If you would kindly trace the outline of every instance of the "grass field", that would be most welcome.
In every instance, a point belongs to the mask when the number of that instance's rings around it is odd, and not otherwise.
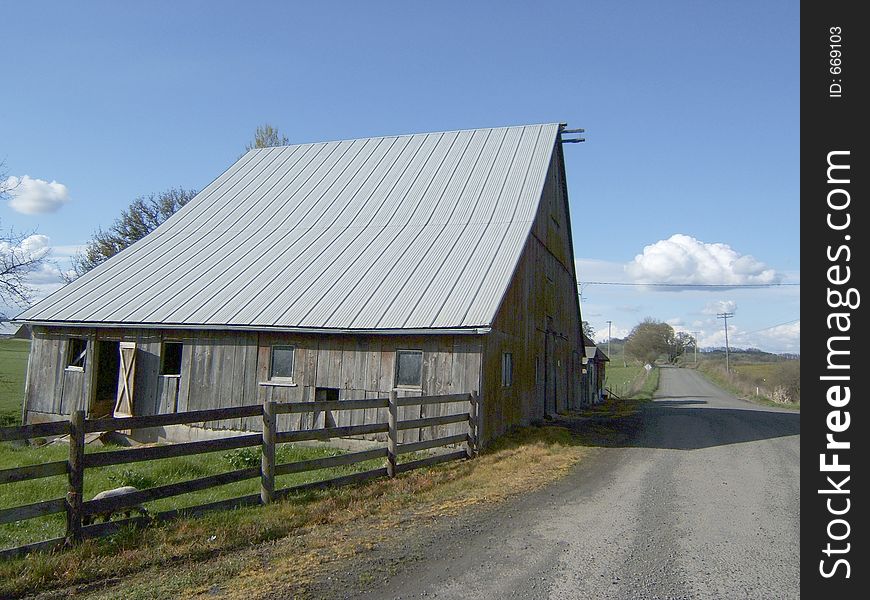
[[[739,397],[761,404],[800,409],[800,360],[751,362],[744,360],[739,360],[732,363],[730,373],[726,372],[724,359],[706,359],[698,363],[697,370],[714,383]]]
[[[0,426],[4,426],[20,424],[26,369],[30,345],[30,340],[0,339]]]
[[[257,447],[227,452],[219,452],[88,469],[85,475],[85,498],[90,498],[100,491],[128,485],[143,489],[259,465],[260,459]],[[0,509],[63,497],[67,490],[67,476],[55,476],[40,479],[0,485]],[[60,513],[25,521],[0,525],[0,549],[62,536],[65,528],[65,515]],[[260,492],[260,482],[257,478],[148,503],[144,506],[152,513]],[[65,444],[55,444],[39,447],[29,447],[5,443],[0,445],[0,469],[63,460],[68,457],[69,447]],[[276,489],[380,467],[384,461],[376,460],[343,467],[276,477]],[[338,450],[327,448],[299,447],[285,445],[276,451],[278,464],[339,454]],[[122,449],[114,446],[95,447],[87,446],[86,453]]]
[[[606,367],[606,380],[605,384],[612,392],[621,397],[629,396],[639,388],[646,374],[646,372],[642,365],[638,364],[631,364],[624,366],[620,364],[608,363]]]
[[[498,439],[475,460],[450,463],[360,485],[306,493],[266,507],[252,507],[160,524],[140,530],[127,530],[102,540],[88,540],[76,547],[57,553],[40,553],[0,563],[0,597],[16,597],[30,592],[104,580],[108,583],[76,591],[76,597],[125,598],[129,600],[170,597],[188,597],[206,593],[215,586],[229,585],[239,597],[254,597],[277,582],[298,586],[301,598],[307,581],[373,544],[390,544],[390,535],[404,527],[426,527],[432,518],[453,514],[467,506],[492,502],[533,490],[563,475],[586,454],[588,447],[620,434],[620,419],[635,413],[635,406],[611,401],[594,408],[600,428],[586,436],[562,426],[525,427]],[[178,473],[175,466],[158,466],[156,461],[140,472],[154,481],[174,478]],[[227,469],[219,453],[208,463],[189,468],[203,474],[212,466]],[[119,472],[107,469],[103,480],[115,482],[108,477]]]

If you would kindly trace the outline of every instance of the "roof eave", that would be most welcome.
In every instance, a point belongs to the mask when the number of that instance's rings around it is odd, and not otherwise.
[[[13,320],[15,324],[28,324],[32,326],[110,329],[148,329],[181,330],[236,331],[283,333],[299,333],[329,335],[482,335],[491,332],[491,326],[432,328],[382,329],[321,328],[309,327],[252,325],[240,324],[211,324],[102,322],[27,320]]]

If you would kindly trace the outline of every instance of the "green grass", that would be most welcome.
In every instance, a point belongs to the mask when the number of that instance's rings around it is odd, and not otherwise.
[[[30,346],[30,340],[0,339],[0,426],[16,425],[20,423],[27,363]]]
[[[639,364],[630,364],[624,367],[620,364],[608,363],[605,368],[606,378],[605,384],[612,392],[621,397],[628,396],[632,393],[642,380],[645,373],[643,366]]]
[[[631,398],[637,400],[651,400],[658,388],[660,379],[661,370],[657,367],[653,367],[647,375],[642,379],[637,381],[636,387],[631,394]]]
[[[124,598],[131,600],[208,595],[215,584],[239,598],[266,597],[269,590],[294,588],[282,597],[306,597],[305,586],[313,579],[341,566],[341,561],[379,545],[391,545],[393,536],[403,530],[428,527],[434,518],[454,514],[471,505],[495,502],[515,494],[526,493],[562,476],[589,451],[577,434],[564,427],[548,426],[522,428],[498,439],[473,460],[456,461],[358,485],[299,494],[266,507],[250,507],[157,524],[140,530],[129,529],[100,540],[87,540],[78,546],[52,553],[38,552],[23,558],[0,561],[0,598],[15,597],[30,593],[86,584],[75,589],[75,597]],[[22,450],[18,458],[39,459],[29,450]],[[618,403],[596,408],[603,416]],[[212,455],[219,465],[222,453]],[[146,472],[157,480],[160,473]]]
[[[85,473],[85,498],[91,498],[100,491],[128,485],[143,489],[216,474],[259,464],[259,448],[250,448],[229,452],[215,452],[187,457],[172,458],[89,469]],[[0,508],[9,508],[64,496],[67,489],[66,476],[55,476],[40,479],[0,485]],[[65,529],[65,515],[60,513],[34,519],[0,525],[0,549],[62,536]],[[256,478],[201,491],[146,503],[145,507],[152,513],[256,493],[260,490],[260,481]],[[70,448],[64,444],[30,447],[5,443],[0,445],[0,469],[54,461],[66,460]],[[374,460],[347,466],[276,477],[276,489],[375,468],[382,466],[383,460]],[[278,464],[341,454],[339,450],[322,447],[304,447],[286,445],[277,447]],[[99,448],[87,446],[86,453],[121,449],[110,446]]]

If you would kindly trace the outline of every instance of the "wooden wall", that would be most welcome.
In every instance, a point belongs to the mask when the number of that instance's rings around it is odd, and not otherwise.
[[[93,383],[87,371],[67,370],[66,365],[70,334],[88,339],[86,364],[95,364],[95,346],[92,342],[94,335],[93,330],[71,330],[67,328],[51,328],[34,327],[33,331],[25,390],[25,401],[26,411],[51,415],[68,415],[74,410],[85,407],[84,398],[89,395]]]
[[[379,336],[329,335],[167,330],[75,330],[67,328],[35,328],[26,397],[28,422],[69,414],[74,408],[87,406],[89,389],[84,384],[93,379],[93,367],[73,373],[64,369],[68,336],[86,334],[97,340],[133,340],[137,341],[134,414],[144,415],[254,404],[270,401],[313,401],[316,387],[338,388],[340,399],[386,397],[393,388],[396,349],[423,350],[422,387],[397,390],[400,396],[449,394],[480,390],[481,335]],[[268,381],[271,345],[294,345],[293,385]],[[163,340],[183,342],[181,376],[159,375],[160,354]],[[366,411],[340,411],[328,415],[336,426],[387,421],[386,408]],[[400,408],[400,418],[408,419],[464,412],[469,407],[453,404]],[[401,432],[406,442],[464,432],[463,424],[452,424],[426,430]],[[314,415],[281,415],[280,426],[288,430],[324,425],[325,414]],[[259,431],[260,418],[227,420],[210,427]],[[82,383],[69,383],[69,376],[78,376]],[[89,358],[86,365],[97,364]]]
[[[581,322],[570,226],[561,160],[561,148],[557,148],[549,169],[540,205],[516,272],[499,309],[491,333],[487,334],[483,362],[483,409],[482,438],[487,441],[505,432],[508,428],[540,419],[545,415],[576,408],[581,403],[581,359],[583,352]],[[506,351],[513,355],[513,384],[509,387],[502,387],[502,355]]]

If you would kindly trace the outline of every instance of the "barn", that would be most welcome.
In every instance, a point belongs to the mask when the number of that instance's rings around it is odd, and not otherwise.
[[[480,439],[487,441],[511,428],[576,406],[582,401],[581,374],[584,353],[562,145],[563,125],[556,123],[394,136],[284,146],[250,150],[154,232],[16,317],[31,327],[33,337],[26,382],[24,420],[29,423],[60,419],[79,408],[94,416],[146,415],[259,403],[382,397],[394,389],[401,395],[434,395],[480,391]],[[229,430],[257,430],[260,425],[243,419],[220,424]]]
[[[584,366],[581,379],[581,403],[585,405],[597,404],[603,401],[606,377],[606,362],[610,361],[605,353],[588,337],[584,333],[583,337],[585,349],[585,355],[582,360]]]

